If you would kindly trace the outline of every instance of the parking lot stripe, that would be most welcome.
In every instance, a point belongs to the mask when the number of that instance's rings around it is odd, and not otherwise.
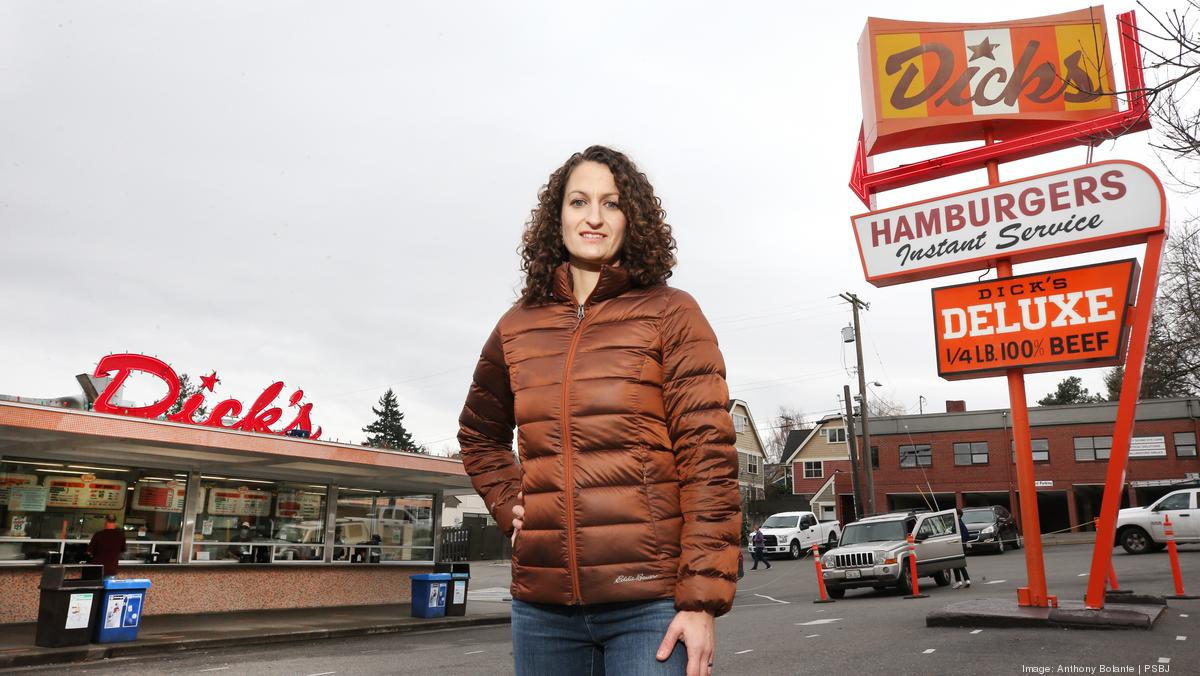
[[[969,632],[972,634],[978,634],[982,632],[984,630],[980,629],[976,629]]]
[[[1089,573],[1081,573],[1076,576],[1078,577],[1084,577],[1088,576]]]
[[[1001,580],[992,580],[985,583],[990,585],[993,584],[998,584],[1007,582],[1007,580],[1003,579],[999,579]]]
[[[819,619],[801,623],[794,623],[798,626],[808,626],[817,625],[828,624],[839,621],[843,618],[822,618],[824,619]]]
[[[485,650],[475,650],[477,651],[473,651],[465,652],[464,655],[469,655],[478,654],[486,652]]]
[[[735,653],[735,655],[739,655],[744,654],[751,652],[755,649],[747,649],[745,650],[739,651]]]
[[[1171,658],[1167,657],[1159,657],[1157,662],[1160,664],[1169,664],[1171,660]]]
[[[1186,641],[1187,637],[1183,635],[1177,635],[1176,640],[1179,641]]]
[[[933,648],[923,650],[923,654],[929,654],[933,653],[937,650]]]
[[[754,595],[763,598],[767,599],[776,603],[783,604],[790,604],[790,602],[786,601],[779,600],[769,596],[755,593]]]
[[[812,634],[805,637],[806,638],[815,638],[821,636],[818,634]]]
[[[1187,618],[1190,616],[1187,614],[1180,614],[1179,617],[1183,618]]]

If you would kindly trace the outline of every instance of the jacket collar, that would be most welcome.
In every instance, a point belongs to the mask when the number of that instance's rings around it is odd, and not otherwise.
[[[596,287],[588,298],[589,304],[617,296],[631,288],[632,282],[628,271],[618,266],[602,265]],[[573,282],[570,272],[570,262],[564,262],[558,266],[555,272],[554,285],[554,297],[561,301],[575,302],[573,291]]]

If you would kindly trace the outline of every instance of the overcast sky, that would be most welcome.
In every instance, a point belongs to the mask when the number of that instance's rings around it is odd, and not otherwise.
[[[222,381],[212,399],[234,397],[248,403],[275,379],[304,389],[326,437],[358,442],[382,391],[393,386],[415,439],[435,451],[456,448],[457,419],[482,342],[519,287],[518,239],[539,187],[571,153],[598,142],[628,152],[651,177],[679,241],[679,264],[671,283],[694,294],[713,324],[725,353],[732,396],[747,401],[764,433],[781,405],[819,416],[836,408],[854,351],[838,337],[851,313],[835,294],[855,291],[872,305],[864,317],[866,372],[879,394],[915,410],[920,395],[937,411],[946,399],[965,399],[971,409],[1009,405],[1003,378],[945,382],[936,375],[928,289],[978,278],[979,273],[877,289],[864,282],[848,218],[865,210],[847,185],[861,113],[856,45],[867,16],[936,21],[995,21],[1080,9],[1081,2],[855,2],[819,10],[810,2],[708,3],[84,2],[33,1],[0,4],[0,365],[0,393],[33,397],[76,394],[75,374],[91,370],[107,352],[153,353],[193,377],[215,369]],[[984,183],[981,172],[882,195],[880,207],[951,192]],[[1001,167],[1004,180],[1082,164],[1088,152],[1081,148]],[[1143,132],[1094,149],[1094,159],[1130,158],[1160,169]],[[1031,404],[1067,373],[1028,376]],[[883,167],[943,152],[927,148],[880,159]],[[1078,258],[1019,265],[1017,273],[1064,267]],[[1171,195],[1174,219],[1195,213],[1195,202]],[[1102,390],[1102,370],[1077,371],[1092,390]],[[1081,260],[1117,259],[1130,253],[1116,250]],[[1133,4],[1108,4],[1111,36],[1114,15]],[[132,394],[155,395],[146,383]]]

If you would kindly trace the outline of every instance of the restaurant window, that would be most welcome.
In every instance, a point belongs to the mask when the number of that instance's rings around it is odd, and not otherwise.
[[[126,535],[127,547],[122,559],[127,563],[173,563],[179,560],[184,498],[187,485],[187,475],[164,470],[140,469],[8,457],[0,460],[0,562],[55,563],[79,563],[88,561],[86,549],[92,535],[105,527],[106,517],[111,515]]]
[[[819,478],[823,478],[823,461],[804,461],[804,478],[808,479]]]
[[[1192,432],[1176,432],[1174,436],[1175,449],[1177,457],[1193,457],[1197,455],[1196,433]]]
[[[953,444],[955,465],[984,465],[988,464],[989,458],[988,442],[959,442]]]
[[[322,485],[282,482],[211,476],[201,476],[200,506],[195,525],[193,562],[277,563],[282,562],[320,562],[324,560],[326,487]]]
[[[1075,460],[1081,462],[1085,461],[1108,460],[1111,449],[1112,441],[1112,436],[1100,436],[1096,437],[1074,437]]]
[[[343,487],[339,490],[336,511],[333,560],[338,562],[363,563],[429,562],[433,560],[433,496],[426,494],[415,495],[403,493]]]
[[[1034,462],[1049,462],[1049,446],[1048,439],[1042,438],[1031,439],[1032,458]],[[1012,443],[1012,460],[1015,465],[1015,439]]]
[[[932,465],[932,459],[931,446],[927,444],[919,445],[903,445],[899,447],[900,467],[904,468],[919,467],[926,467]]]

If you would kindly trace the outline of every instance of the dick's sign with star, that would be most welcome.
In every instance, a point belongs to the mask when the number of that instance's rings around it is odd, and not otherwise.
[[[863,107],[864,139],[868,155],[931,144],[980,139],[984,124],[1000,138],[1023,135],[1060,125],[1099,117],[1117,111],[1103,7],[1094,7],[1058,15],[996,23],[955,24],[869,19],[858,45]]]

